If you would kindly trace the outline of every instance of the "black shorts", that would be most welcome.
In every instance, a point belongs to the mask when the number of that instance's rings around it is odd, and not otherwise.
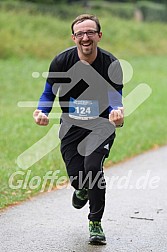
[[[97,124],[99,125],[94,124],[91,128],[91,130],[86,128],[87,127],[79,127],[75,125],[72,125],[67,122],[62,122],[60,127],[59,136],[61,140],[61,152],[63,156],[67,150],[69,154],[68,158],[70,158],[70,149],[71,151],[71,157],[75,154],[79,154],[82,156],[87,156],[91,154],[93,152],[101,153],[105,155],[105,157],[108,157],[109,153],[115,137],[115,129],[111,123],[103,124]]]

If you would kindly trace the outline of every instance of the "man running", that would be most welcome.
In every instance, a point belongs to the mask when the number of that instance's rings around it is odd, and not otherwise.
[[[124,121],[122,100],[122,73],[120,65],[117,59],[110,53],[102,49],[97,46],[102,37],[101,27],[98,19],[95,15],[83,14],[75,19],[71,25],[72,35],[72,39],[77,46],[67,49],[56,56],[50,64],[49,73],[46,81],[45,88],[40,98],[38,107],[33,114],[35,121],[39,125],[48,125],[49,121],[48,116],[52,108],[53,103],[59,89],[59,101],[62,112],[59,136],[61,140],[61,152],[71,184],[75,188],[72,199],[72,203],[75,208],[80,209],[89,201],[89,207],[90,211],[88,216],[90,233],[89,242],[92,244],[106,244],[106,238],[101,225],[101,220],[103,215],[105,204],[105,197],[106,185],[104,177],[103,166],[104,160],[108,156],[115,137],[115,128],[123,126]],[[64,76],[59,75],[64,72]]]

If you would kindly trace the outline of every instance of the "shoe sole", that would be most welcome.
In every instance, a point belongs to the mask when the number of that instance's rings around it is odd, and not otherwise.
[[[106,241],[89,241],[89,244],[92,245],[99,245],[97,246],[102,245],[106,245],[107,244]]]
[[[100,239],[96,237],[93,237],[89,239],[89,244],[94,245],[106,245],[106,243],[107,245],[106,240],[100,240]]]

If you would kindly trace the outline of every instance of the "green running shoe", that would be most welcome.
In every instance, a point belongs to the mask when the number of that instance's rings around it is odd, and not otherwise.
[[[75,190],[73,194],[72,201],[73,208],[74,207],[78,209],[80,209],[87,203],[88,199],[88,190],[84,188],[81,190]]]
[[[90,234],[89,243],[93,245],[104,245],[106,244],[106,240],[105,235],[101,226],[101,222],[97,221],[90,221],[89,224],[89,230]]]

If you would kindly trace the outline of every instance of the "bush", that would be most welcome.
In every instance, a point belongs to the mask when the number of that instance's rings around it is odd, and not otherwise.
[[[37,15],[37,14],[54,16],[54,17],[66,19],[72,18],[78,15],[82,12],[82,7],[79,7],[77,4],[77,9],[74,5],[74,8],[68,8],[70,7],[66,4],[51,4],[39,3],[23,2],[13,2],[9,1],[9,2],[2,1],[1,3],[0,1],[0,6],[1,10],[17,12],[25,12],[32,15]]]
[[[137,3],[138,10],[139,9],[140,9],[143,15],[143,19],[146,21],[157,21],[166,22],[167,20],[167,8],[165,4],[160,4],[147,1],[141,1]]]
[[[117,17],[128,19],[132,19],[134,15],[135,5],[131,3],[111,3],[104,1],[99,2],[94,1],[90,1],[89,4],[89,5],[91,8],[96,10],[97,9],[101,11],[103,10],[107,11],[110,15],[115,16],[119,16]]]

